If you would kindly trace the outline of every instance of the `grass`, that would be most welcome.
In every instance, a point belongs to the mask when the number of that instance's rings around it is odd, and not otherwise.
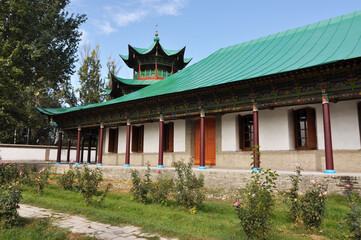
[[[87,237],[81,234],[71,234],[68,230],[61,228],[56,227],[51,225],[49,219],[31,219],[21,218],[18,225],[9,229],[0,228],[0,240],[31,240],[35,239],[48,240],[62,240],[66,239],[73,240],[89,240],[94,238]]]
[[[43,195],[34,194],[30,191],[24,191],[22,203],[30,204],[36,206],[48,208],[61,212],[80,215],[92,220],[115,225],[130,224],[142,227],[143,231],[181,239],[245,239],[244,234],[240,230],[239,222],[231,202],[219,201],[206,201],[204,205],[197,214],[191,214],[188,209],[177,206],[171,202],[168,206],[164,206],[153,204],[146,205],[132,201],[129,193],[113,191],[107,196],[104,207],[100,207],[94,202],[86,207],[84,201],[79,193],[63,190],[54,185],[46,188]],[[273,216],[273,231],[268,239],[341,239],[342,235],[337,224],[345,215],[348,210],[346,199],[340,196],[330,195],[327,201],[327,209],[324,221],[320,229],[316,230],[308,229],[304,227],[295,225],[290,221],[286,213],[287,209],[281,198],[277,200],[276,206]]]

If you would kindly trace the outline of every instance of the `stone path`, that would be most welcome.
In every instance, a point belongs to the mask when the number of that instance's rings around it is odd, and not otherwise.
[[[140,228],[133,226],[125,226],[121,227],[117,226],[113,226],[109,224],[105,224],[88,220],[88,219],[77,216],[73,216],[68,214],[52,212],[51,210],[45,209],[23,204],[20,204],[20,208],[18,210],[20,216],[27,218],[51,218],[53,225],[64,228],[68,228],[71,232],[76,233],[82,233],[94,237],[98,239],[125,240],[129,240],[133,239],[140,240],[156,239],[165,240],[169,240],[169,239],[141,232]]]

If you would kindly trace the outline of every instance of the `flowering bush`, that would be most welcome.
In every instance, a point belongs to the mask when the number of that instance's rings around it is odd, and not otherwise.
[[[286,191],[285,196],[287,197],[286,202],[288,204],[289,208],[289,214],[292,219],[297,222],[301,221],[300,220],[301,214],[301,201],[300,201],[298,192],[299,188],[299,183],[302,181],[300,177],[301,177],[301,171],[303,170],[300,165],[296,163],[295,165],[296,169],[295,172],[297,173],[294,175],[290,175],[289,177],[292,183],[292,188]]]
[[[302,214],[301,214],[303,222],[309,227],[318,227],[321,225],[322,219],[324,215],[325,209],[325,202],[327,194],[327,186],[324,185],[320,183],[315,183],[314,180],[309,181],[313,184],[311,188],[308,189],[305,195],[301,198],[302,204],[301,206]]]
[[[19,216],[17,210],[18,207],[19,209],[19,203],[22,198],[19,182],[15,182],[10,185],[5,189],[4,188],[0,190],[0,221],[5,227],[9,227],[14,225],[18,223]]]
[[[143,179],[140,176],[139,171],[135,170],[131,170],[131,175],[132,187],[130,191],[131,191],[131,198],[136,201],[144,203],[147,203],[147,197],[149,190],[151,186],[150,171],[149,162],[147,165],[147,170]]]
[[[112,186],[113,185],[109,183],[106,188],[102,195],[101,195],[97,201],[97,203],[99,207],[103,205],[105,201],[105,199],[109,191],[109,190]]]
[[[361,239],[361,197],[355,193],[353,187],[349,184],[346,185],[347,192],[348,202],[350,210],[342,221],[340,225],[340,226],[343,230],[347,230],[349,232],[346,237],[349,239],[352,239],[357,240]]]
[[[175,181],[174,192],[175,190],[175,197],[177,204],[185,206],[191,209],[195,207],[196,209],[200,207],[205,198],[204,187],[204,178],[201,174],[198,178],[193,172],[192,167],[192,163],[186,164],[182,162],[177,162],[179,163],[174,163],[175,169],[177,173],[177,178]]]
[[[69,165],[69,168],[65,173],[58,177],[57,181],[59,186],[60,186],[65,190],[73,190],[74,184],[76,179],[76,175],[74,171],[73,170],[72,165]]]
[[[33,168],[32,170],[28,171],[23,180],[24,183],[34,189],[36,189],[36,191],[38,194],[42,194],[45,186],[48,184],[49,172],[49,168],[43,168],[39,170],[40,169]]]
[[[172,179],[171,178],[170,180],[168,176],[163,176],[161,171],[159,169],[157,180],[152,182],[150,194],[152,198],[152,201],[159,204],[166,205],[167,203],[168,197],[172,189],[174,184]]]
[[[0,221],[5,227],[9,227],[15,225],[18,221],[19,216],[17,210],[19,203],[22,198],[22,196],[20,188],[21,186],[19,182],[20,179],[23,175],[18,168],[17,164],[11,164],[7,162],[3,163],[0,163]]]
[[[276,186],[275,182],[278,176],[276,172],[269,169],[265,171],[261,169],[252,173],[251,181],[248,182],[244,190],[241,190],[239,199],[234,203],[241,226],[246,235],[250,239],[267,239],[271,224],[271,220],[270,222],[274,204],[274,197],[272,193]]]
[[[94,195],[96,194],[99,187],[99,183],[103,180],[101,171],[97,168],[93,169],[89,169],[85,164],[84,167],[80,170],[79,168],[77,173],[78,181],[78,186],[87,206],[89,205]]]

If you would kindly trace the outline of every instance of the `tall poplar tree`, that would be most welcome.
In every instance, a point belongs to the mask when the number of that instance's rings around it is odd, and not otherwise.
[[[81,87],[78,89],[79,93],[79,100],[82,105],[85,105],[95,103],[103,102],[105,99],[105,85],[103,80],[101,77],[100,51],[98,46],[94,49],[90,51],[88,46],[86,44],[83,49],[82,56],[82,64],[78,71],[79,79]]]
[[[108,74],[107,78],[108,78],[107,82],[106,89],[112,89],[112,81],[111,74],[116,75],[117,75],[121,67],[120,66],[118,63],[116,63],[115,59],[113,59],[110,57],[108,57],[107,66],[108,70]],[[112,98],[108,95],[106,95],[106,99],[107,101],[111,99]]]
[[[60,107],[64,104],[73,105],[75,101],[75,96],[69,80],[74,71],[77,49],[81,34],[79,27],[86,19],[85,15],[70,14],[66,9],[71,0],[0,0],[0,143],[7,143],[33,143],[50,143],[52,136],[45,117],[39,114],[35,108],[36,105],[42,107]]]

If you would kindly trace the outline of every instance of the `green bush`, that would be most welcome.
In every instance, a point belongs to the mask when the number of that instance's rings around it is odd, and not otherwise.
[[[140,175],[138,170],[133,170],[131,171],[131,175],[132,187],[130,191],[131,193],[131,198],[136,201],[144,203],[147,203],[147,197],[148,193],[150,190],[152,182],[150,178],[150,169],[149,164],[148,162],[146,172],[143,178]]]
[[[99,198],[97,201],[97,203],[99,207],[103,206],[103,205],[105,201],[105,199],[109,191],[112,186],[113,185],[109,183],[101,196]]]
[[[301,208],[302,212],[301,216],[304,223],[309,227],[313,227],[317,228],[321,225],[325,210],[326,206],[325,203],[327,192],[327,186],[324,185],[320,183],[316,183],[315,184],[313,180],[311,180],[312,185],[313,186],[308,189],[306,193],[301,199],[302,203]]]
[[[57,182],[59,186],[63,188],[65,190],[73,190],[75,181],[76,179],[76,175],[74,171],[73,170],[72,165],[69,165],[69,169],[63,174],[57,178]]]
[[[352,185],[347,184],[346,187],[348,191],[347,190],[348,203],[350,210],[342,221],[340,225],[341,228],[348,231],[348,234],[345,236],[349,239],[357,240],[361,239],[361,197],[355,193],[355,192]]]
[[[96,194],[99,187],[99,184],[102,180],[102,174],[100,170],[98,168],[94,169],[90,169],[85,165],[82,169],[78,169],[77,173],[78,181],[78,187],[84,199],[87,206],[89,205],[94,195]]]
[[[21,177],[19,168],[18,167],[16,164],[5,162],[0,162],[0,186],[5,185],[12,182],[17,181]]]
[[[159,169],[157,180],[152,182],[150,193],[153,202],[164,205],[167,205],[168,198],[170,194],[174,184],[172,179],[171,178],[170,180],[168,176],[163,176],[161,171]]]
[[[240,198],[234,203],[241,226],[244,232],[249,239],[267,239],[271,228],[271,217],[274,205],[274,200],[273,191],[276,187],[275,182],[278,176],[276,172],[269,169],[265,171],[261,170],[252,172],[251,181],[248,182],[244,190],[240,190]]]
[[[198,177],[193,173],[192,167],[192,163],[186,164],[182,162],[173,163],[177,174],[177,179],[175,179],[174,188],[175,193],[175,197],[177,204],[182,205],[190,209],[196,209],[200,207],[205,198],[204,183],[204,178],[202,174]]]
[[[19,209],[19,203],[22,198],[21,190],[20,187],[19,182],[16,182],[11,184],[3,186],[0,190],[0,220],[1,224],[5,227],[10,227],[17,224],[18,222],[19,216],[17,210],[18,207]]]
[[[290,175],[289,177],[292,183],[292,188],[288,190],[287,191],[284,195],[287,197],[285,201],[287,204],[289,208],[289,214],[293,221],[298,222],[301,220],[301,201],[300,201],[298,192],[299,188],[299,184],[301,181],[301,172],[303,169],[298,165],[300,164],[295,164],[296,170],[295,169],[296,174],[294,175]]]

